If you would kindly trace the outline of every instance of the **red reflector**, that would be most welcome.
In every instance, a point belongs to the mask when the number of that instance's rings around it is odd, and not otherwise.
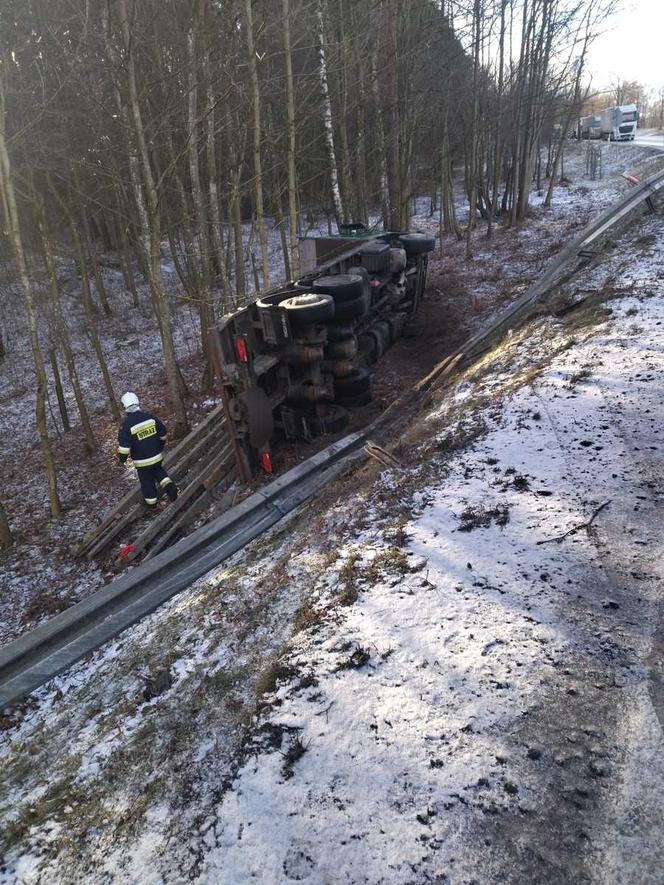
[[[136,546],[132,544],[127,544],[120,547],[119,553],[120,557],[124,558],[131,554],[138,552]]]
[[[268,473],[272,473],[272,464],[270,455],[267,451],[261,454],[261,462],[264,470]]]
[[[238,359],[244,363],[248,362],[248,351],[246,341],[243,337],[239,336],[235,339],[235,347]]]

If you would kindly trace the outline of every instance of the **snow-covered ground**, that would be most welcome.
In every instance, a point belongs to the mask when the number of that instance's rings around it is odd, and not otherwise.
[[[322,883],[660,883],[664,857],[660,809],[664,795],[662,545],[664,476],[659,429],[664,413],[664,243],[661,218],[652,218],[618,240],[617,248],[583,274],[588,303],[560,317],[544,316],[504,341],[446,390],[435,391],[426,410],[405,428],[395,450],[402,466],[388,470],[374,462],[353,471],[300,512],[101,651],[40,690],[22,708],[0,720],[0,830],[4,857],[0,881],[28,883],[93,882]]]

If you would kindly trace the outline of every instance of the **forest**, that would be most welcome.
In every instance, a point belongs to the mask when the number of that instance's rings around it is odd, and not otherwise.
[[[490,238],[498,225],[519,225],[527,215],[533,180],[545,190],[547,206],[562,175],[565,145],[574,120],[589,97],[586,53],[614,4],[612,0],[408,0],[96,0],[5,0],[0,9],[0,165],[3,218],[0,291],[0,373],[13,348],[30,348],[35,414],[19,419],[35,427],[48,484],[50,516],[57,520],[62,511],[53,442],[55,419],[47,407],[50,389],[57,393],[63,429],[75,425],[88,454],[98,450],[94,413],[102,411],[119,419],[118,388],[99,327],[105,318],[123,315],[145,298],[158,330],[161,359],[176,438],[189,427],[188,394],[174,340],[180,304],[196,312],[201,354],[200,391],[211,392],[214,382],[206,332],[219,316],[275,283],[298,277],[298,235],[318,225],[333,231],[340,222],[359,221],[395,230],[408,229],[413,199],[428,195],[442,235],[466,239],[466,255],[472,255],[472,232],[481,224]],[[80,378],[80,348],[94,353],[99,394],[91,403]],[[68,266],[76,274],[76,312],[62,294],[62,270]],[[8,548],[14,539],[0,490],[0,547]],[[121,275],[121,288],[109,288],[103,271],[111,266]],[[76,415],[66,416],[65,397],[75,402]]]

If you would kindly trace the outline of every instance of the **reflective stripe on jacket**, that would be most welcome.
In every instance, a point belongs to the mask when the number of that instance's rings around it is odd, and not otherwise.
[[[162,452],[164,447],[167,431],[165,426],[160,419],[145,412],[138,410],[127,414],[120,428],[118,436],[118,452],[122,460],[130,455],[136,467],[145,467],[152,466],[161,462],[163,457]]]

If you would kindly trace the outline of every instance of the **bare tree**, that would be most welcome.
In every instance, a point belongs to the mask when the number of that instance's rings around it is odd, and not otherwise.
[[[47,384],[44,362],[40,344],[32,290],[22,243],[21,230],[10,161],[5,134],[5,96],[4,91],[5,73],[8,67],[7,59],[0,61],[0,179],[2,183],[3,203],[6,209],[6,222],[10,240],[16,263],[19,281],[22,289],[27,319],[36,379],[36,421],[48,483],[50,513],[55,518],[60,518],[62,511],[58,491],[57,473],[46,422],[45,407]]]

